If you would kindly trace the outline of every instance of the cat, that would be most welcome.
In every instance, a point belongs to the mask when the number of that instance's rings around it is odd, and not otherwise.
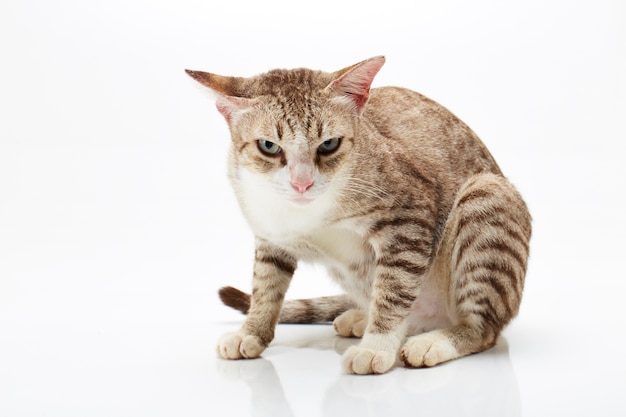
[[[370,88],[386,59],[379,55],[332,73],[308,69],[274,70],[248,79],[187,70],[188,75],[214,92],[217,108],[228,124],[231,140],[228,175],[242,211],[255,235],[255,255],[251,296],[229,286],[219,290],[224,303],[248,314],[239,331],[221,336],[216,350],[222,359],[258,358],[273,339],[277,322],[303,323],[332,321],[338,336],[362,338],[344,353],[341,360],[343,373],[382,374],[393,368],[398,358],[408,367],[428,367],[493,347],[501,331],[519,311],[529,254],[531,219],[527,206],[514,186],[505,178],[495,160],[474,132],[444,107],[418,93],[399,87]],[[344,291],[344,295],[283,302],[298,261],[321,263]]]

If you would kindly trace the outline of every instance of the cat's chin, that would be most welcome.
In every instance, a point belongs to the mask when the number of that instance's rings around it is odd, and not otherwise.
[[[308,205],[312,203],[315,199],[307,196],[298,195],[298,196],[290,198],[289,201],[293,206],[299,207],[303,207]]]

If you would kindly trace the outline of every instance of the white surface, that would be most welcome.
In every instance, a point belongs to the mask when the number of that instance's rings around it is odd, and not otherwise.
[[[293,2],[190,1],[54,1],[4,0],[0,10],[0,416],[222,416],[442,415],[519,416],[624,416],[626,379],[623,248],[626,232],[623,212],[626,73],[626,12],[621,1],[538,1],[341,2],[320,0],[300,6]],[[215,290],[226,284],[249,288],[253,241],[234,201],[225,176],[227,129],[219,113],[182,70],[186,68],[248,76],[275,67],[308,67],[335,70],[380,53],[388,57],[375,85],[400,85],[423,92],[451,109],[478,133],[527,200],[535,219],[531,261],[522,311],[495,349],[429,370],[396,370],[379,378],[340,375],[339,354],[349,342],[334,337],[330,326],[279,326],[277,338],[260,361],[226,362],[216,359],[214,347],[220,333],[237,328],[242,317],[220,305]],[[318,268],[299,269],[289,295],[295,297],[329,294],[337,290]]]

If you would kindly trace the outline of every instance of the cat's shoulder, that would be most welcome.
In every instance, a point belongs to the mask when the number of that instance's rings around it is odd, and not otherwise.
[[[370,95],[368,103],[368,107],[380,108],[401,107],[439,107],[440,105],[426,96],[416,91],[407,88],[395,86],[376,87],[370,91]]]

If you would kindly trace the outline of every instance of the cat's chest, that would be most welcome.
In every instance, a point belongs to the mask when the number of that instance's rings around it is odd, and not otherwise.
[[[307,261],[318,262],[323,264],[330,268],[334,268],[347,273],[363,270],[368,268],[374,261],[374,251],[370,244],[360,235],[348,229],[328,227],[329,228],[323,228],[306,236],[302,236],[291,241],[282,242],[281,246],[283,246],[295,253],[298,258]]]
[[[288,210],[281,216],[264,216],[257,210],[250,222],[257,236],[267,240],[291,253],[299,260],[320,263],[330,268],[337,268],[343,271],[358,270],[370,265],[374,259],[374,251],[367,239],[360,234],[356,228],[349,228],[344,225],[327,225],[326,219],[317,212],[313,211],[303,216],[300,210],[295,213]]]
[[[256,236],[273,243],[296,256],[300,260],[322,263],[328,267],[347,271],[351,269],[360,269],[373,262],[373,249],[364,236],[365,232],[355,225],[339,222],[336,216],[338,200],[337,194],[331,190],[320,195],[309,204],[298,206],[290,203],[265,181],[245,170],[241,170],[235,188],[245,215]]]

